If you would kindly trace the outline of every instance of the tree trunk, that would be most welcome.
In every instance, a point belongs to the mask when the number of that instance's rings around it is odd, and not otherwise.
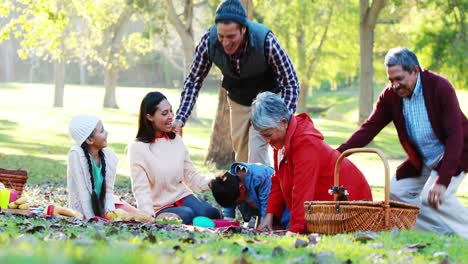
[[[297,113],[307,112],[307,102],[308,90],[312,88],[310,78],[314,74],[315,64],[318,60],[320,56],[323,45],[327,38],[328,30],[333,16],[335,3],[331,0],[328,5],[327,13],[328,13],[327,19],[323,30],[320,36],[318,36],[318,31],[315,33],[317,37],[320,37],[320,41],[316,47],[312,47],[311,43],[306,43],[305,36],[307,30],[304,25],[307,23],[307,14],[303,10],[301,14],[302,14],[303,20],[298,22],[296,25],[296,38],[298,54],[298,64],[299,74],[302,74],[300,85],[301,85],[301,89],[298,100]],[[309,52],[307,50],[313,48],[315,49],[313,57],[308,57]],[[307,64],[306,62],[306,58],[308,58]],[[311,39],[315,39],[315,35],[314,37]]]
[[[184,78],[188,75],[193,57],[195,48],[193,32],[193,13],[194,5],[193,0],[185,0],[184,12],[185,23],[180,19],[175,10],[172,0],[165,0],[168,8],[167,13],[169,17],[170,22],[175,28],[181,40],[183,48],[184,56],[183,67],[184,71],[183,74]],[[195,104],[189,117],[191,121],[199,122],[196,104]]]
[[[234,162],[234,152],[232,148],[232,141],[230,131],[230,117],[229,108],[227,100],[227,94],[225,89],[221,88],[219,91],[218,100],[218,105],[215,119],[212,126],[210,141],[208,152],[205,162],[207,164],[213,164],[219,169],[224,167],[228,164]]]
[[[376,0],[372,1],[372,4],[369,8],[369,0],[360,0],[360,81],[359,104],[359,124],[361,124],[365,121],[372,111],[373,107],[373,55],[374,31],[378,16],[382,8],[385,6],[386,0]]]
[[[105,108],[119,108],[117,104],[115,91],[117,84],[118,73],[119,71],[116,60],[117,56],[121,51],[122,45],[122,41],[124,32],[124,28],[126,24],[133,12],[133,8],[127,7],[122,12],[119,17],[118,21],[109,29],[110,43],[110,50],[107,59],[104,71],[105,71],[105,78],[104,82],[105,88],[105,92],[103,106]]]
[[[305,38],[305,31],[303,21],[299,20],[296,26],[296,35],[297,49],[298,69],[306,69],[305,60],[306,55]],[[297,107],[297,111],[295,112],[302,113],[307,112],[307,96],[309,87],[308,85],[308,75],[304,76],[299,76],[300,80],[301,88],[299,95]],[[306,19],[304,16],[302,20]],[[300,71],[303,72],[305,71]]]
[[[303,78],[300,83],[301,83],[301,92],[300,90],[297,107],[296,113],[303,113],[307,112],[307,101],[306,103],[309,89],[307,83],[309,82]]]
[[[65,63],[63,58],[54,62],[54,82],[55,86],[54,97],[53,107],[63,107],[64,90],[65,80]]]
[[[81,62],[79,66],[80,72],[80,85],[86,85],[87,83],[86,76],[87,78],[86,69],[86,65],[82,63]]]
[[[13,69],[14,61],[14,57],[11,55],[15,53],[15,51],[13,48],[13,42],[12,40],[8,40],[4,42],[5,48],[6,49],[2,49],[3,56],[4,60],[4,70],[5,80],[6,82],[10,82],[14,80],[14,73]]]
[[[105,71],[105,81],[104,79],[105,91],[104,102],[103,104],[105,108],[112,108],[117,109],[119,108],[116,100],[116,96],[115,92],[117,84],[117,71],[113,69],[113,67],[109,68],[106,68]]]

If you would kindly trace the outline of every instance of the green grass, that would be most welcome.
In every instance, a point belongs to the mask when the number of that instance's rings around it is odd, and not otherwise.
[[[215,263],[253,262],[289,263],[318,261],[323,258],[321,263],[344,262],[350,259],[353,263],[386,262],[438,263],[443,259],[437,256],[436,252],[447,252],[451,263],[461,263],[468,260],[467,241],[456,237],[417,232],[383,233],[367,244],[353,241],[355,234],[322,237],[318,245],[295,249],[294,244],[297,239],[308,240],[301,236],[288,237],[270,236],[227,235],[158,229],[136,228],[129,226],[110,226],[99,224],[72,224],[62,221],[54,223],[44,220],[13,218],[0,215],[0,263],[133,263],[146,262],[191,263],[195,261]],[[52,108],[53,85],[12,83],[0,84],[0,167],[13,169],[22,168],[29,170],[29,184],[51,183],[64,186],[66,182],[66,156],[72,141],[68,135],[68,123],[73,116],[80,113],[88,113],[100,116],[106,128],[110,133],[108,139],[109,144],[119,157],[117,188],[131,190],[125,149],[136,133],[138,109],[142,98],[147,92],[155,90],[163,92],[172,104],[175,112],[179,101],[180,91],[175,89],[150,89],[134,87],[117,88],[117,98],[120,109],[102,109],[104,89],[100,87],[66,86],[64,108]],[[336,92],[324,93],[316,92],[308,98],[308,104],[316,106],[332,106],[325,114],[313,116],[315,124],[325,136],[327,143],[334,147],[342,143],[357,127],[357,90],[344,90]],[[197,168],[204,174],[213,175],[217,170],[204,164],[213,119],[217,105],[217,90],[204,89],[197,102],[200,122],[189,122],[184,130],[184,140],[189,149],[192,160]],[[383,166],[376,156],[362,154],[349,157],[364,173],[372,186],[375,200],[383,200]],[[389,160],[392,174],[405,155],[400,146],[394,129],[390,125],[371,143],[384,151]],[[468,206],[468,184],[466,180],[459,189],[459,196],[464,204]],[[459,99],[464,111],[468,113],[468,92],[459,92]],[[405,247],[418,242],[425,247],[417,252],[406,252]],[[25,226],[42,226],[39,232],[23,235]],[[273,249],[279,245],[284,251],[283,255],[272,256]],[[194,236],[196,242],[192,244],[183,242],[188,236]],[[327,252],[333,252],[332,256],[327,256]],[[174,250],[178,245],[182,250]]]
[[[388,232],[365,234],[373,240],[366,243],[355,241],[359,234],[347,234],[332,236],[321,236],[318,243],[302,247],[294,247],[297,240],[309,241],[306,236],[287,236],[201,232],[189,232],[182,227],[114,225],[98,223],[83,224],[52,219],[23,219],[19,216],[15,219],[0,215],[0,263],[151,263],[192,263],[197,261],[203,263],[310,263],[344,263],[348,261],[356,263],[438,263],[445,257],[438,257],[442,251],[451,263],[462,263],[468,258],[468,241],[454,236],[440,236],[431,233],[409,232]],[[412,250],[410,245],[417,245],[420,250]]]
[[[119,87],[116,92],[119,109],[102,109],[104,91],[103,87],[79,86],[66,85],[63,108],[52,108],[53,85],[14,83],[2,83],[0,87],[0,167],[14,169],[21,168],[28,169],[30,176],[28,183],[35,184],[43,183],[66,184],[66,161],[67,153],[72,141],[68,134],[68,123],[74,115],[82,113],[94,114],[101,117],[106,128],[109,132],[108,142],[110,147],[116,152],[119,158],[117,186],[123,188],[130,188],[128,168],[125,150],[128,143],[132,141],[136,133],[139,104],[146,93],[157,90],[165,94],[173,106],[174,112],[178,108],[180,93],[179,89]],[[357,115],[358,93],[357,89],[346,89],[333,92],[314,92],[308,99],[308,105],[319,106],[333,106],[325,113],[313,116],[314,123],[325,136],[325,141],[333,147],[338,147],[357,127]],[[200,94],[197,104],[198,115],[200,122],[188,122],[184,130],[184,140],[189,149],[192,160],[197,168],[204,174],[213,175],[217,169],[204,164],[211,131],[211,126],[217,106],[217,89],[204,89]],[[405,156],[398,141],[395,129],[391,124],[376,137],[371,146],[382,149],[389,160],[391,175]],[[364,172],[372,186],[381,187],[384,182],[384,172],[380,161],[376,156],[362,154],[350,156],[356,165]],[[468,109],[468,91],[457,91],[462,108],[466,114]],[[463,182],[459,194],[464,204],[468,205],[468,181]],[[382,199],[381,193],[375,191],[374,197]],[[376,97],[380,91],[376,90]]]

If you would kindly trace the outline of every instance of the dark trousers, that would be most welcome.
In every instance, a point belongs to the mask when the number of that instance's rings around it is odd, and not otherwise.
[[[194,195],[189,195],[183,200],[182,206],[176,207],[172,207],[164,209],[158,212],[158,214],[165,212],[173,213],[178,215],[182,220],[184,224],[191,224],[193,219],[198,216],[204,216],[213,219],[220,219],[220,212],[214,207],[210,204]]]

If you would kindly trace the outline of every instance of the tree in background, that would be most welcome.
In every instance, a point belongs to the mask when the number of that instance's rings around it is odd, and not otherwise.
[[[145,37],[142,31],[137,32],[133,32],[128,27],[132,19],[136,21],[140,12],[146,12],[156,10],[146,1],[119,1],[105,0],[97,2],[90,0],[81,0],[80,15],[84,20],[90,32],[87,40],[89,44],[87,51],[87,56],[91,62],[98,63],[104,70],[104,80],[105,92],[103,106],[107,108],[118,108],[115,94],[118,78],[118,73],[128,68],[130,63],[137,61],[139,57],[146,54],[151,51],[153,44],[148,36]]]
[[[21,48],[18,52],[21,58],[38,57],[55,63],[54,75],[55,87],[54,106],[62,108],[65,82],[65,64],[73,61],[89,64],[96,63],[104,69],[104,79],[105,91],[103,107],[118,108],[115,93],[119,72],[128,68],[130,63],[137,60],[152,49],[152,43],[139,32],[131,32],[127,27],[132,18],[136,21],[138,12],[145,12],[147,3],[143,0],[135,1],[123,1],[103,0],[98,2],[90,0],[76,0],[72,1],[58,0],[29,1],[24,0],[9,0],[1,5],[1,16],[10,17],[10,22],[0,30],[0,41],[13,36],[20,40]]]
[[[19,40],[21,48],[18,50],[18,54],[21,59],[26,59],[34,57],[38,57],[54,63],[54,77],[55,89],[53,107],[63,107],[63,101],[65,81],[65,64],[79,58],[78,42],[76,9],[72,2],[59,0],[36,1],[18,0],[8,0],[2,3],[0,15],[10,19],[9,23],[0,29],[0,42],[13,37]]]
[[[183,7],[183,11],[181,14],[177,14],[172,0],[166,0],[167,10],[167,14],[171,23],[175,28],[182,43],[183,51],[183,73],[184,77],[188,75],[193,57],[195,49],[195,45],[193,29],[193,21],[194,7],[200,3],[196,4],[193,0],[185,0]],[[196,106],[195,104],[191,113],[190,118],[192,122],[198,120]]]
[[[334,1],[318,1],[300,0],[284,1],[278,0],[267,2],[258,1],[258,5],[261,6],[261,11],[257,12],[258,18],[270,28],[280,41],[293,62],[300,81],[300,91],[297,110],[299,112],[306,112],[306,99],[309,91],[313,85],[315,74],[323,48],[328,36],[332,19],[338,3]],[[278,13],[285,14],[278,19]]]
[[[380,12],[386,3],[386,0],[372,0],[371,6],[368,0],[360,0],[360,23],[359,27],[360,29],[359,33],[360,39],[360,76],[359,81],[360,85],[359,104],[359,124],[363,123],[371,113],[373,108],[373,74],[374,76],[373,64],[374,29]]]
[[[419,59],[426,62],[424,66],[432,70],[437,71],[446,76],[454,85],[457,89],[468,89],[468,76],[466,72],[468,61],[468,48],[467,27],[466,14],[468,7],[468,1],[464,0],[452,0],[448,1],[432,0],[422,0],[418,2],[418,14],[420,19],[415,22],[414,26],[415,46],[414,50],[417,54]]]

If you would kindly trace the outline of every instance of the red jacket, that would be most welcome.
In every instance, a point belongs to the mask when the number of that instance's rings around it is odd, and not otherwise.
[[[451,180],[452,176],[460,174],[461,170],[468,171],[468,121],[461,110],[458,101],[455,91],[447,79],[427,70],[421,70],[421,80],[423,88],[423,94],[429,120],[435,134],[440,141],[445,147],[445,152],[443,157],[436,169],[439,175],[435,182],[448,186]],[[399,137],[400,142],[408,157],[397,169],[396,174],[397,179],[412,177],[420,177],[422,160],[420,155],[407,133],[402,108],[402,99],[393,91],[391,87],[387,87],[380,95],[375,108],[372,113],[356,132],[344,143],[337,150],[342,152],[350,148],[361,147],[367,145],[389,122],[393,121]]]
[[[324,137],[314,126],[313,122],[307,114],[302,114],[291,117],[286,134],[283,158],[278,165],[278,150],[274,150],[274,165],[275,173],[272,177],[272,184],[266,213],[273,213],[276,218],[280,219],[286,205],[289,209],[291,214],[289,231],[299,233],[306,233],[304,202],[314,200],[333,200],[333,196],[328,193],[328,189],[333,185],[334,167],[340,153],[332,148],[323,141]],[[344,159],[341,164],[340,175],[340,182],[349,192],[349,200],[372,200],[371,190],[366,180],[358,168],[347,159]]]

